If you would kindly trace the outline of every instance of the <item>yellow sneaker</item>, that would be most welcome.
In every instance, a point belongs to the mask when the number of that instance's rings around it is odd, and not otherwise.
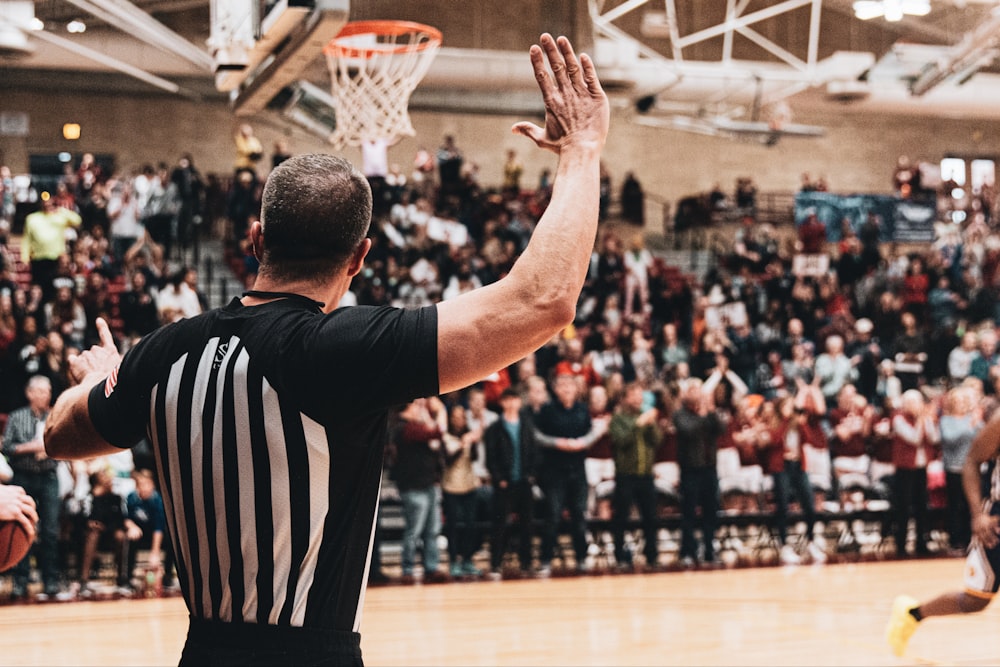
[[[890,619],[885,632],[886,639],[896,656],[902,656],[910,639],[917,627],[918,622],[909,612],[920,605],[918,601],[908,596],[899,596],[894,600]]]

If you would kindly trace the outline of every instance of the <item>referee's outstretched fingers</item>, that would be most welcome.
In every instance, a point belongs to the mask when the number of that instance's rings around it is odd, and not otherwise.
[[[610,113],[607,98],[601,86],[591,59],[585,55],[577,56],[569,40],[563,36],[554,39],[549,33],[540,36],[539,44],[532,46],[529,52],[530,60],[545,106],[545,128],[526,121],[516,123],[511,130],[530,138],[541,148],[559,153],[568,146],[577,145],[589,150],[603,146],[608,130]]]
[[[117,353],[117,350],[112,333],[108,324],[104,318],[98,317],[96,320],[96,328],[99,336],[100,346],[105,348],[109,347],[114,348]]]
[[[121,358],[107,322],[102,318],[97,318],[96,325],[99,337],[99,344],[95,345],[78,355],[70,355],[68,359],[69,365],[69,375],[77,383],[82,382],[87,375],[93,374],[105,377],[115,369]]]

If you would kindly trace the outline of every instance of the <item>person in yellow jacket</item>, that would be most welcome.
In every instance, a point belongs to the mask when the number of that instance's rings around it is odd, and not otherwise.
[[[236,174],[242,171],[248,171],[254,174],[254,182],[257,178],[256,167],[263,156],[263,148],[261,142],[255,135],[252,126],[244,123],[240,125],[234,139],[236,147],[237,155],[234,165]]]
[[[56,206],[55,201],[45,193],[42,197],[42,209],[26,216],[22,239],[21,252],[22,259],[29,262],[32,282],[41,286],[46,303],[51,300],[56,292],[52,281],[56,278],[59,257],[66,252],[66,230],[79,227],[82,221],[81,216],[75,211]]]

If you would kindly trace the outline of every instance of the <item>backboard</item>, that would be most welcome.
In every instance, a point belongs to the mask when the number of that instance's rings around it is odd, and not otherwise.
[[[336,101],[327,90],[322,89],[307,81],[303,80],[295,83],[283,92],[275,101],[284,118],[317,135],[326,138],[332,135],[337,128],[337,120],[335,111]]]
[[[215,62],[216,89],[229,92],[235,114],[242,116],[252,115],[262,110],[283,90],[301,78],[303,71],[321,57],[322,50],[347,22],[350,6],[349,0],[211,0],[211,31],[209,46]]]

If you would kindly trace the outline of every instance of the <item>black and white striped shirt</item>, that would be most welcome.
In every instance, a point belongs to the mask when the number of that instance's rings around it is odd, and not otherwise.
[[[438,392],[436,310],[353,307],[323,315],[309,299],[291,298],[245,308],[237,299],[224,308],[156,330],[131,350],[107,381],[91,389],[89,413],[99,433],[114,446],[130,447],[146,435],[153,447],[182,589],[192,617],[225,621],[358,631],[377,507],[388,407]]]

